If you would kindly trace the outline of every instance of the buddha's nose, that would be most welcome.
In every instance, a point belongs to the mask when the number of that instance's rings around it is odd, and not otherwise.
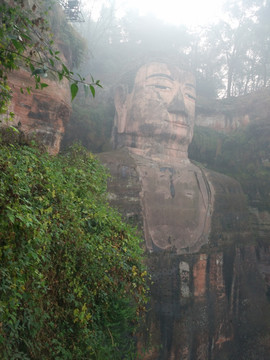
[[[180,92],[178,93],[177,93],[171,102],[168,107],[168,112],[175,114],[180,114],[184,116],[188,116],[182,93]]]

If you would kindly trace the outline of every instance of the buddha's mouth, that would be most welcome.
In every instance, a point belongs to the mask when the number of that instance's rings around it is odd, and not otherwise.
[[[166,121],[174,126],[179,127],[186,128],[190,128],[190,125],[188,123],[180,121],[176,121],[178,122],[174,121],[166,120]]]

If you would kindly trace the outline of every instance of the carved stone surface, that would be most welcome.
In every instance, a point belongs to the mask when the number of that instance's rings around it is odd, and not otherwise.
[[[35,134],[38,139],[45,145],[49,153],[55,155],[59,152],[61,140],[65,130],[65,126],[69,119],[71,110],[69,86],[64,80],[61,84],[56,81],[52,81],[47,79],[43,81],[50,85],[42,90],[36,90],[34,82],[28,71],[20,70],[9,74],[9,80],[13,94],[10,110],[16,114],[12,125],[19,125],[21,130],[26,134]],[[25,89],[30,86],[33,89],[29,95]],[[22,88],[25,90],[23,95],[20,90]]]
[[[256,246],[252,228],[248,209],[245,197],[238,182],[227,176],[210,171],[191,163],[187,157],[187,149],[193,134],[195,100],[194,79],[190,74],[163,63],[151,63],[144,66],[138,71],[132,91],[128,93],[124,86],[117,90],[114,142],[118,150],[98,155],[113,175],[108,184],[111,204],[117,207],[127,219],[143,230],[148,268],[152,277],[150,310],[147,314],[147,326],[138,339],[138,346],[143,360],[222,360],[227,359],[236,360],[249,358],[259,360],[268,359],[269,326],[262,313],[270,315],[269,304],[265,295],[265,285],[268,278],[267,250]],[[148,351],[144,352],[147,343],[151,345]]]
[[[269,118],[270,114],[270,89],[269,88],[263,88],[255,92],[242,96],[219,100],[209,99],[201,97],[197,99],[196,106],[196,125],[214,129],[215,130],[220,132],[229,133],[233,132],[239,128],[244,128],[251,123],[257,123],[260,119]]]
[[[125,87],[118,87],[115,98],[116,115],[115,119],[116,147],[126,146],[137,150],[144,155],[158,155],[169,158],[187,158],[187,148],[192,139],[193,131],[195,108],[195,80],[192,74],[169,65],[162,63],[153,62],[145,65],[140,68],[136,76],[133,89],[130,94]]]
[[[213,203],[213,196],[212,185],[208,182],[204,172],[200,169],[190,163],[166,163],[160,162],[138,155],[131,154],[137,165],[137,169],[141,183],[141,190],[140,195],[143,212],[144,226],[144,234],[148,251],[174,249],[179,253],[198,251],[202,245],[208,242],[208,237],[210,230],[210,222]]]

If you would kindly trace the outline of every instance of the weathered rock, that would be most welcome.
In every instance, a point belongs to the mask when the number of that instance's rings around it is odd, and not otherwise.
[[[71,109],[69,87],[68,83],[64,81],[61,83],[47,79],[43,81],[50,85],[42,90],[36,90],[33,78],[26,70],[20,70],[9,74],[9,81],[13,94],[10,110],[14,112],[15,116],[12,125],[18,126],[27,135],[35,135],[46,147],[49,153],[55,155],[59,152],[61,139],[64,133],[66,124],[69,120]],[[25,89],[30,86],[33,89],[29,95]],[[24,88],[24,94],[21,93],[21,88]]]
[[[117,148],[125,146],[135,149],[139,153],[145,156],[161,157],[166,160],[172,158],[187,158],[187,149],[193,135],[196,96],[195,91],[195,79],[192,74],[161,62],[154,62],[142,66],[137,73],[133,89],[131,94],[126,87],[119,87],[116,92],[115,101],[116,112],[114,128],[114,143]]]
[[[211,100],[201,97],[197,99],[196,108],[196,125],[211,128],[217,131],[228,133],[232,132],[239,128],[243,128],[251,123],[255,123],[259,120],[270,116],[270,88],[263,88],[255,93],[251,93],[246,95],[219,100]]]

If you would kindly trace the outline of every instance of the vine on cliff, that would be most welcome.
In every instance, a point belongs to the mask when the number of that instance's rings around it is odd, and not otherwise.
[[[147,289],[146,282],[147,275],[143,265],[140,241],[133,229],[123,223],[119,215],[106,204],[106,172],[92,154],[77,146],[65,155],[53,157],[41,152],[34,146],[13,144],[0,146],[0,258],[0,356],[2,360],[23,359],[134,359],[135,348],[133,336],[140,311],[144,309]]]

